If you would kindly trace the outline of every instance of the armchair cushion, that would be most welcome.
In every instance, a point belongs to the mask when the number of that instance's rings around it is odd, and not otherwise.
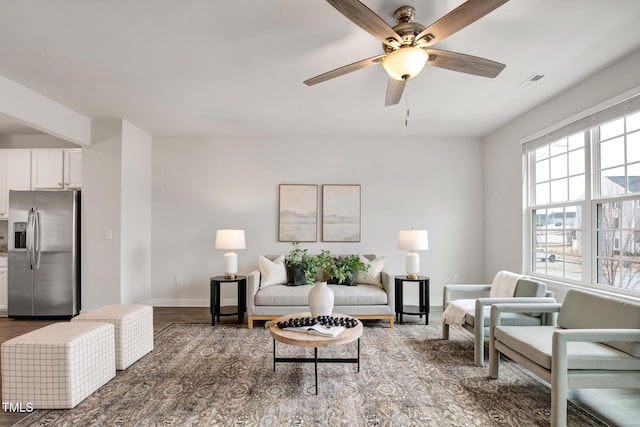
[[[620,298],[611,298],[601,295],[583,292],[579,298],[567,298],[558,316],[557,321],[558,326],[567,329],[640,329],[639,303],[629,300],[624,300]],[[608,342],[603,343],[635,357],[640,357],[640,342]]]
[[[525,328],[514,326],[496,326],[494,333],[495,339],[500,341],[509,347],[548,370],[552,369],[552,334],[560,328],[552,326],[532,326]],[[595,370],[599,369],[616,370],[640,370],[640,359],[632,356],[608,346],[593,342],[569,342],[567,350],[567,369]]]

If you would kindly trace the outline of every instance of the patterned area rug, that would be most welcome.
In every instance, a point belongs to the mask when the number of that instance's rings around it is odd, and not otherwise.
[[[237,325],[172,324],[156,334],[154,351],[130,367],[71,410],[37,410],[20,422],[17,426],[150,426],[523,426],[548,426],[550,417],[550,392],[548,387],[505,359],[501,365],[500,380],[488,380],[486,368],[474,367],[471,334],[456,328],[451,329],[451,341],[442,341],[440,324],[430,325],[397,325],[393,330],[382,324],[366,324],[361,343],[361,372],[352,364],[321,364],[318,368],[319,395],[315,395],[313,364],[279,363],[274,373],[272,362],[273,345],[268,330],[258,327],[252,330]],[[568,420],[569,426],[600,426],[605,425],[570,402]],[[356,357],[356,342],[339,347],[319,350],[319,357]],[[277,343],[277,352],[280,357],[312,356],[313,350]]]

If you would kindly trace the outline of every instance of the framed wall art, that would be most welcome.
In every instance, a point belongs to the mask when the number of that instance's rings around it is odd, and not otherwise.
[[[318,185],[292,184],[281,184],[279,187],[279,215],[278,240],[282,242],[317,242],[318,193]]]
[[[326,242],[359,242],[361,239],[361,185],[322,185],[322,240]]]

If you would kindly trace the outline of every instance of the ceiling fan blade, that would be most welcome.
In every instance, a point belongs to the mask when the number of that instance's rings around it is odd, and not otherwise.
[[[446,69],[484,77],[495,78],[507,65],[487,59],[460,53],[435,49],[427,49],[430,58],[426,64]]]
[[[421,46],[424,47],[440,42],[449,36],[469,25],[506,3],[509,0],[469,0],[450,12],[428,27],[416,36],[417,41],[426,37]]]
[[[304,82],[307,86],[311,86],[343,75],[352,72],[356,71],[381,62],[386,55],[387,54],[382,54],[376,56],[353,63],[327,72],[312,78],[305,81]]]
[[[375,37],[383,43],[388,45],[397,47],[402,44],[402,39],[385,21],[369,8],[357,0],[326,0],[330,4],[350,20]],[[394,41],[397,43],[390,43]]]
[[[386,95],[385,102],[385,106],[389,106],[397,104],[401,98],[406,84],[406,80],[398,80],[391,78],[389,78]]]

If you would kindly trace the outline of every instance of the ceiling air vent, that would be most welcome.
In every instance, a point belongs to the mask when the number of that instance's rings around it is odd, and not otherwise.
[[[528,87],[541,80],[541,79],[545,77],[545,75],[536,73],[531,76],[519,84],[517,87]]]

